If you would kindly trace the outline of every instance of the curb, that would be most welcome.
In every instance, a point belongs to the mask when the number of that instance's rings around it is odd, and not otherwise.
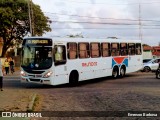
[[[34,107],[35,101],[37,97],[37,94],[33,94],[31,98],[32,98],[28,105],[28,107],[27,111],[29,112],[34,111]]]

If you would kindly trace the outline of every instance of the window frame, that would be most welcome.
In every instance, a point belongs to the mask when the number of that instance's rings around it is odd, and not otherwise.
[[[136,55],[136,44],[135,43],[128,43],[128,55]],[[134,48],[131,47],[131,44],[134,44]],[[133,53],[133,52],[135,52]],[[131,48],[130,47],[131,47]]]
[[[67,45],[67,55],[68,59],[77,59],[78,57],[78,46],[76,42],[68,42]],[[69,45],[71,44],[75,44],[76,48],[75,50],[73,49],[74,50],[70,49],[70,46]],[[75,52],[76,53],[75,58],[71,58],[70,53],[71,52]]]
[[[101,45],[101,53],[102,57],[107,57],[111,56],[111,44],[108,42],[102,42]],[[103,48],[103,44],[107,44],[108,46],[108,50],[107,48]],[[108,53],[109,54],[105,56],[104,53],[106,50]]]
[[[66,45],[54,45],[54,62],[55,66],[59,65],[66,64],[67,60],[66,53]],[[56,53],[57,49],[56,51],[57,46],[62,46],[64,50],[63,50],[62,54],[63,60],[56,60]],[[64,53],[63,54],[63,52],[64,52]]]
[[[136,43],[136,55],[141,55],[142,53],[142,47],[141,43]],[[140,53],[137,51],[140,50]],[[140,47],[140,48],[137,47],[141,46]],[[137,46],[138,45],[140,46]]]
[[[101,57],[101,50],[100,43],[98,42],[91,42],[90,45],[90,52],[91,56],[90,54],[91,58],[96,58]],[[97,49],[92,49],[92,44],[98,44],[98,49],[96,50]],[[92,55],[93,50],[94,51],[98,51],[99,56],[98,54],[98,56]]]
[[[82,59],[90,58],[90,46],[89,42],[79,42],[78,45],[78,56],[81,60]],[[82,44],[86,44],[87,46],[86,45],[86,50],[80,50],[80,45]],[[81,53],[79,52],[84,51],[85,51],[85,56],[83,57],[81,57]]]
[[[118,42],[115,42],[115,43],[113,42],[113,43],[111,43],[111,56],[120,56],[120,50],[119,50],[120,44]],[[113,44],[117,44],[117,48],[116,49],[113,49]],[[114,53],[113,53],[113,50],[114,50]],[[118,53],[118,54],[117,53]],[[114,54],[114,55],[113,55]]]
[[[128,55],[128,44],[126,43],[120,43],[120,54],[121,56],[125,56]],[[125,44],[125,47],[122,47],[122,44]],[[127,54],[122,54],[122,53],[126,53]]]

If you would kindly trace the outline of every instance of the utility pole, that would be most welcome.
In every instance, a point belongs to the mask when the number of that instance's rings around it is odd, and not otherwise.
[[[31,17],[30,4],[30,0],[28,0],[28,8],[29,20],[30,31],[31,37],[32,35],[32,22]]]
[[[28,0],[28,9],[29,19],[30,29],[30,33],[32,37],[34,34],[34,22],[33,11],[32,0]]]
[[[30,6],[31,10],[31,14],[32,26],[32,36],[34,36],[34,19],[33,8],[33,4],[32,0],[31,1],[31,8]]]
[[[139,39],[142,40],[142,29],[141,16],[141,6],[139,2]]]

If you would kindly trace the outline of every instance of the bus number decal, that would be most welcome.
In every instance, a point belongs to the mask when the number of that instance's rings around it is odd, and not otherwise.
[[[86,67],[93,66],[97,66],[97,62],[89,62],[87,63],[82,63],[82,67]]]

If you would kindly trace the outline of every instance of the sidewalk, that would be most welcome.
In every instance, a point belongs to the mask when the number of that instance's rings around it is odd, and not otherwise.
[[[4,78],[8,76],[12,76],[15,77],[16,75],[16,77],[20,76],[20,68],[19,67],[15,67],[15,71],[12,75],[11,71],[10,73],[6,75],[4,73]]]
[[[0,91],[0,111],[27,111],[29,103],[31,100],[31,96],[32,94],[30,92],[18,89],[8,89],[4,88],[3,91]]]
[[[11,73],[7,75],[6,74],[3,78],[3,91],[0,91],[0,111],[27,111],[29,108],[29,104],[31,103],[33,96],[34,92],[22,87],[23,88],[19,87],[15,87],[14,85],[13,86],[9,84],[17,84],[15,83],[18,82],[20,82],[19,80],[15,78],[12,80],[12,78],[13,77],[20,77],[20,69],[18,69],[16,68],[14,73],[12,75]],[[15,80],[17,81],[15,82],[14,82],[13,80]],[[10,86],[11,87],[6,87],[6,86]],[[18,84],[22,85],[19,83],[18,83]]]

